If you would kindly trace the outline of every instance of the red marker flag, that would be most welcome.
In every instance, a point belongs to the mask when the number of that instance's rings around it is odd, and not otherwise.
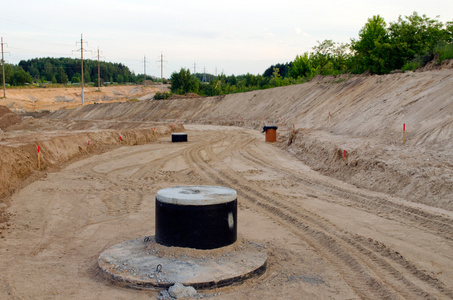
[[[346,159],[346,150],[344,150],[344,156]]]
[[[331,116],[331,113],[329,111],[329,116]]]
[[[40,146],[38,144],[37,149],[37,153],[40,153]]]
[[[405,131],[405,123],[403,123],[403,131]]]

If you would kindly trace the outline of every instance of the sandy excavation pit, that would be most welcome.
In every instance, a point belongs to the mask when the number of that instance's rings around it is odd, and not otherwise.
[[[339,83],[338,79],[318,78],[304,85],[211,98],[95,105],[52,113],[41,118],[23,117],[21,123],[2,129],[0,145],[2,199],[0,203],[0,299],[151,299],[157,298],[159,290],[137,290],[114,285],[102,277],[97,260],[100,254],[116,244],[154,235],[155,194],[158,190],[177,185],[213,185],[234,187],[238,194],[238,234],[244,239],[262,245],[268,256],[267,270],[263,275],[246,281],[242,284],[198,292],[216,299],[309,299],[453,299],[453,179],[451,126],[453,73],[449,70],[352,78]],[[277,143],[266,143],[261,132],[264,122],[268,125],[278,124]],[[187,143],[171,143],[171,132],[186,132],[190,138]],[[39,142],[43,153],[43,170],[37,171],[36,146]],[[407,127],[407,144],[401,145],[402,123]],[[332,111],[332,130],[327,130],[328,111]],[[348,166],[344,168],[342,150],[347,150]],[[293,123],[296,128],[295,138],[291,139]],[[8,99],[19,104],[21,99]]]

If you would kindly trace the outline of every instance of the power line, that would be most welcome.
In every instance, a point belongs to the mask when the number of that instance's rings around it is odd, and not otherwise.
[[[91,52],[91,50],[84,50],[83,47],[84,44],[83,39],[83,34],[81,34],[81,38],[80,45],[81,43],[81,48],[77,50],[75,50],[72,52],[77,51],[77,52],[80,51],[81,53],[81,88],[82,90],[81,94],[82,100],[82,105],[84,105],[84,79],[83,62],[83,55],[84,51]],[[76,44],[78,43],[77,41]]]

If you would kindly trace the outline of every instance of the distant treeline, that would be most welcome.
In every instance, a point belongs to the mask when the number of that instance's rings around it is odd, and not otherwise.
[[[49,82],[62,84],[73,83],[81,83],[81,60],[70,58],[36,58],[25,61],[25,60],[20,61],[18,65],[5,64],[5,82],[12,85],[17,86],[24,85],[28,83],[45,83]],[[126,66],[120,63],[114,63],[99,61],[100,82],[137,83],[143,81],[143,75],[136,75]],[[98,83],[98,61],[94,60],[84,60],[84,82],[87,83],[91,82]],[[147,80],[152,80],[151,76],[147,76]],[[2,82],[2,78],[0,75],[0,82]]]
[[[444,60],[453,58],[453,22],[444,23],[429,18],[425,15],[420,16],[416,11],[411,16],[399,17],[398,21],[388,25],[380,15],[371,17],[360,31],[358,40],[352,39],[350,44],[337,43],[331,40],[326,40],[313,47],[313,51],[297,55],[293,61],[270,66],[262,75],[255,75],[249,74],[237,76],[214,76],[209,74],[205,75],[207,83],[201,81],[203,74],[191,75],[189,69],[182,69],[177,73],[173,73],[171,77],[171,91],[176,94],[195,93],[206,96],[219,95],[287,85],[304,82],[318,75],[338,75],[348,72],[352,74],[361,74],[367,72],[371,74],[387,74],[394,70],[401,70],[402,72],[419,68],[436,58],[439,64]]]

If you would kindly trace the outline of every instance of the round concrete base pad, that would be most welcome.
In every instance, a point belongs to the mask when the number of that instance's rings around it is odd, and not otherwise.
[[[267,263],[267,253],[260,245],[240,239],[232,245],[212,250],[202,250],[174,247],[167,247],[156,243],[153,236],[130,240],[113,246],[104,251],[99,257],[98,262],[102,275],[117,284],[139,289],[162,288],[167,288],[178,282],[199,289],[204,289],[220,287],[241,282],[247,279],[261,275],[265,272]]]

